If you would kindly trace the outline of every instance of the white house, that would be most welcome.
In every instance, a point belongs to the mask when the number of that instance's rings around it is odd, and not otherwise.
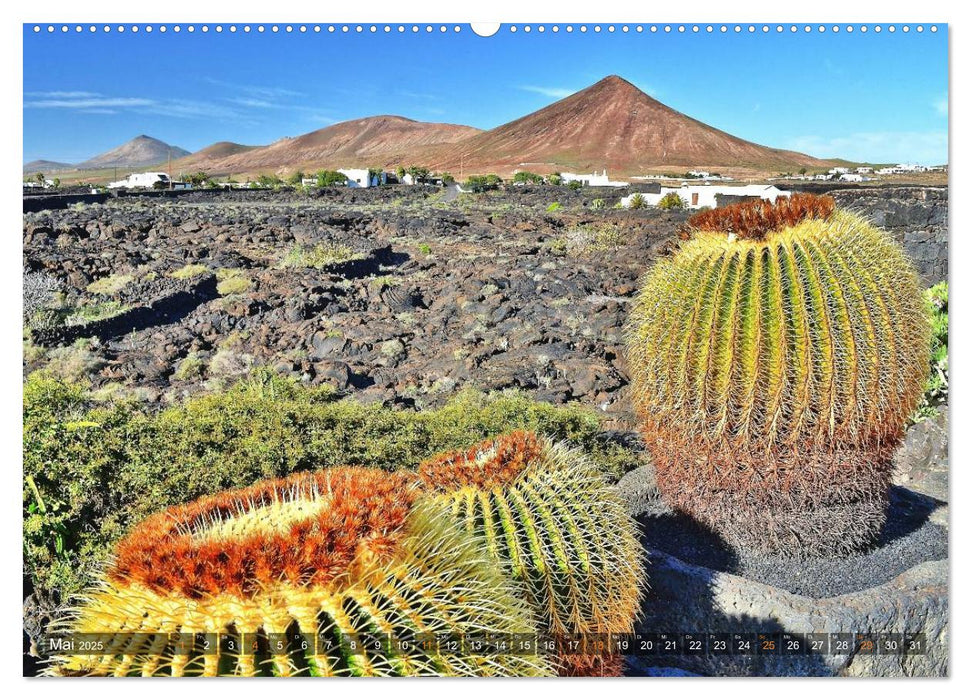
[[[854,182],[862,182],[870,178],[865,178],[862,174],[858,173],[844,173],[839,176],[839,180],[843,181]]]
[[[791,193],[771,185],[720,186],[716,185],[693,185],[683,184],[679,187],[661,187],[660,193],[640,193],[644,205],[657,206],[663,197],[670,193],[677,194],[686,204],[687,208],[694,209],[705,207],[715,208],[717,204],[716,195],[726,195],[742,197],[757,197],[774,203],[779,196],[788,197]],[[628,208],[635,194],[631,194],[621,199],[621,206]]]
[[[873,172],[873,168],[868,166],[863,166],[856,168],[855,172],[861,174],[869,174]]]
[[[831,175],[840,175],[845,174],[849,172],[849,168],[840,166],[841,167],[836,167],[832,168],[827,172]]]
[[[355,169],[347,168],[336,171],[344,174],[347,178],[347,186],[355,188],[367,188],[386,184],[386,173],[382,172],[378,173],[373,173],[367,169]]]
[[[597,186],[620,187],[628,186],[629,182],[611,181],[608,176],[605,168],[602,173],[579,174],[573,173],[560,173],[563,183],[567,184],[574,181],[580,182],[583,186]]]
[[[124,180],[109,183],[107,187],[112,189],[123,188],[154,188],[156,182],[162,182],[167,188],[171,182],[168,174],[161,172],[146,172],[144,173],[132,173]]]
[[[900,174],[924,172],[928,169],[924,166],[915,164],[899,164],[895,166],[886,167],[876,170],[877,174]]]

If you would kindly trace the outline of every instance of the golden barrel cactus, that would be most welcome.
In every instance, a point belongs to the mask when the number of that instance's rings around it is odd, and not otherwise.
[[[599,470],[578,452],[531,433],[520,431],[482,442],[471,449],[443,454],[420,464],[418,472],[423,485],[449,507],[456,522],[470,534],[483,538],[489,553],[519,585],[520,593],[537,615],[537,625],[553,635],[632,633],[644,582],[644,552],[638,541],[636,524]],[[620,657],[603,659],[598,655],[563,656],[557,666],[563,675],[619,673]]]
[[[749,548],[822,554],[847,552],[866,545],[882,528],[891,476],[891,455],[920,396],[927,373],[929,330],[916,272],[899,246],[885,233],[859,216],[835,208],[831,198],[795,194],[771,204],[760,200],[705,212],[689,219],[689,236],[675,255],[660,261],[647,273],[627,326],[628,363],[634,401],[657,472],[658,485],[666,501],[715,530],[732,544]]]
[[[105,642],[98,654],[63,654],[52,659],[51,675],[343,675],[368,676],[463,675],[550,675],[552,670],[544,657],[507,654],[474,654],[426,643],[432,634],[458,639],[468,635],[535,633],[531,611],[519,600],[505,576],[474,539],[457,528],[447,514],[430,503],[415,503],[415,476],[360,468],[338,468],[263,482],[168,509],[147,519],[122,541],[103,582],[78,609],[65,631],[99,635]],[[212,654],[212,641],[199,635],[238,635],[237,647]]]

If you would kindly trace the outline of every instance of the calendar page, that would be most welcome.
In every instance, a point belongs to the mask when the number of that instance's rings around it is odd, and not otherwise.
[[[312,22],[305,22],[25,21],[22,27],[22,404],[23,676],[938,677],[949,674],[948,24],[911,22]]]

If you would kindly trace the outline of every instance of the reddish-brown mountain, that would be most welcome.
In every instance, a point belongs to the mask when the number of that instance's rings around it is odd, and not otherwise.
[[[827,167],[830,162],[795,152],[771,148],[740,139],[667,107],[618,76],[610,76],[585,89],[533,113],[488,131],[458,125],[420,122],[397,116],[379,116],[348,121],[293,138],[285,138],[267,146],[247,147],[221,142],[173,163],[182,171],[203,170],[213,174],[279,172],[324,168],[421,165],[459,175],[493,172],[506,175],[521,169],[543,172],[572,170],[585,172],[606,167],[611,175],[628,176],[655,170],[696,168],[736,172],[763,172]]]
[[[267,146],[255,147],[240,147],[235,144],[215,144],[179,161],[177,165],[183,170],[203,170],[214,174],[266,172],[285,170],[349,167],[392,166],[404,162],[412,163],[408,154],[419,154],[431,146],[451,143],[479,133],[479,129],[459,125],[421,122],[398,116],[377,116],[339,123],[298,137],[281,139]],[[237,149],[226,149],[228,145]]]
[[[611,174],[630,175],[665,167],[736,168],[767,170],[826,166],[827,162],[804,154],[766,147],[735,137],[669,108],[618,76],[610,76],[589,87],[527,116],[464,140],[435,154],[433,166],[454,171],[460,168],[467,172],[508,172],[518,169],[587,171],[606,167]]]

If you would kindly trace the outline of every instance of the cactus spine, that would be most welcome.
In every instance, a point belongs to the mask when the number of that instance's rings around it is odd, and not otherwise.
[[[542,656],[464,654],[417,647],[362,649],[351,646],[367,634],[403,639],[407,634],[535,633],[530,611],[516,597],[509,582],[492,560],[433,503],[415,504],[414,476],[357,468],[340,468],[265,482],[169,509],[148,519],[119,544],[117,556],[100,589],[91,594],[68,625],[69,631],[103,634],[108,643],[103,656],[67,655],[55,658],[48,672],[54,675],[318,675],[393,676],[434,675],[548,675],[551,671]],[[206,654],[199,645],[175,647],[169,635],[179,633],[190,639],[194,633],[241,633],[244,645],[238,653]],[[255,650],[244,642],[248,636],[269,642]],[[297,635],[320,642],[305,650]]]
[[[658,262],[645,278],[626,331],[634,400],[657,471],[659,488],[670,503],[708,525],[734,544],[759,549],[792,549],[820,553],[837,553],[859,548],[876,535],[882,525],[890,480],[890,457],[920,396],[927,370],[928,326],[914,267],[887,234],[854,214],[834,209],[831,199],[798,194],[773,205],[761,202],[736,205],[695,217],[693,234],[676,255]]]
[[[466,452],[447,453],[419,465],[419,477],[450,507],[453,517],[468,532],[484,539],[489,552],[520,585],[522,594],[537,613],[538,625],[553,634],[631,633],[638,610],[643,578],[643,553],[636,536],[636,526],[599,471],[577,452],[522,431],[483,442]],[[620,668],[617,658],[606,663],[567,657],[559,670],[582,672],[584,668],[615,671]]]

